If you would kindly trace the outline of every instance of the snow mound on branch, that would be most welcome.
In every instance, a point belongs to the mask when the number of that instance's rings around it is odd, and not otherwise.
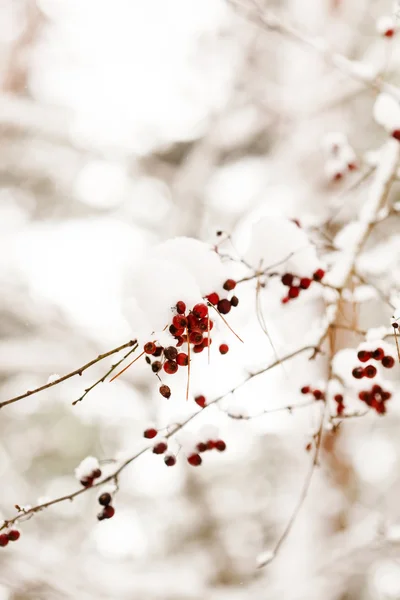
[[[264,217],[252,227],[252,238],[244,258],[256,268],[264,269],[270,266],[274,266],[274,271],[281,272],[290,271],[299,276],[310,276],[320,266],[314,246],[310,242],[304,230],[288,219],[281,217]]]
[[[387,131],[391,133],[396,130],[400,130],[400,105],[398,101],[388,94],[382,93],[378,97],[374,105],[373,114],[375,121]]]
[[[86,458],[82,460],[80,464],[75,468],[75,477],[79,480],[84,479],[82,478],[89,477],[95,471],[100,468],[99,462],[97,458],[91,456],[87,456]]]

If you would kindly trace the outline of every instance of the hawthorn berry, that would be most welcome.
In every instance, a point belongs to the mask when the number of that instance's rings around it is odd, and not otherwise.
[[[196,447],[196,448],[198,451],[198,452],[202,453],[206,451],[207,451],[207,445],[203,442],[199,442]]]
[[[300,288],[296,287],[290,287],[289,290],[288,294],[289,298],[293,299],[298,297],[300,292]]]
[[[392,326],[394,329],[398,329],[399,328],[399,324],[396,322],[395,321],[392,325]]]
[[[153,342],[149,342],[144,345],[144,352],[147,354],[154,354],[157,348],[155,344]]]
[[[188,321],[186,317],[179,315],[175,315],[172,320],[172,325],[178,329],[184,329],[187,327]]]
[[[367,365],[364,370],[364,375],[369,378],[374,378],[377,372],[377,370],[375,366],[371,365]]]
[[[287,297],[282,298],[281,300],[282,304],[285,304],[289,302],[290,298],[286,296]]]
[[[206,399],[203,395],[199,395],[194,398],[195,402],[201,407],[204,408],[206,404]]]
[[[103,506],[108,506],[111,502],[112,498],[110,493],[106,492],[102,494],[101,494],[98,499],[99,504]]]
[[[237,296],[232,296],[232,299],[231,297],[230,301],[232,307],[237,307],[239,303],[239,300]]]
[[[392,394],[390,392],[386,392],[386,391],[382,393],[382,400],[384,401],[388,401],[386,400],[390,399]]]
[[[164,457],[164,463],[169,467],[174,466],[176,463],[176,457],[173,455],[169,455]]]
[[[357,367],[352,370],[352,376],[357,379],[360,379],[364,377],[364,369],[361,367]]]
[[[0,534],[0,546],[4,547],[5,546],[8,544],[9,540],[7,534]]]
[[[322,269],[318,269],[314,272],[313,277],[314,281],[316,281],[318,282],[322,280],[325,274],[325,271]]]
[[[232,279],[227,279],[223,285],[223,288],[228,291],[232,291],[236,286],[236,281],[235,281]]]
[[[217,307],[218,311],[222,314],[227,314],[230,312],[231,308],[231,302],[227,299],[223,299],[219,301]]]
[[[178,353],[177,349],[173,346],[170,346],[164,349],[164,356],[165,356],[167,360],[175,361],[177,357]]]
[[[167,360],[164,364],[163,366],[164,370],[167,374],[171,374],[171,375],[176,373],[178,369],[178,366],[176,362],[174,361]]]
[[[304,394],[308,394],[310,391],[310,387],[308,386],[303,386],[301,389],[301,393]]]
[[[388,28],[384,33],[384,37],[388,38],[392,38],[394,36],[395,32],[396,31],[392,28]]]
[[[208,309],[207,305],[203,303],[199,303],[194,306],[192,311],[195,317],[200,319],[205,318],[208,314]]]
[[[194,331],[190,333],[189,338],[190,343],[197,345],[202,344],[203,338],[203,336],[201,332]]]
[[[143,436],[148,439],[151,439],[157,436],[158,432],[157,429],[153,428],[149,428],[144,431]]]
[[[393,138],[399,141],[400,141],[400,129],[397,129],[393,131],[391,135],[392,135]]]
[[[176,359],[177,364],[180,366],[187,366],[188,364],[188,355],[185,353],[178,353]]]
[[[291,273],[285,273],[281,278],[281,280],[282,284],[288,287],[289,287],[292,285],[294,277]]]
[[[187,459],[188,463],[193,466],[197,466],[201,465],[202,461],[202,459],[200,455],[196,453],[189,455]]]
[[[171,392],[170,387],[164,384],[160,386],[159,391],[162,396],[168,399],[171,396]]]
[[[106,505],[108,506],[105,506],[102,512],[103,518],[108,519],[113,517],[115,513],[115,508],[110,505]]]
[[[313,281],[309,278],[301,278],[300,281],[300,288],[305,290],[309,288],[312,282]]]
[[[213,305],[217,305],[219,301],[219,296],[217,293],[213,292],[207,296],[206,297],[209,302]]]
[[[167,446],[168,447],[166,442],[161,441],[157,443],[156,443],[153,448],[153,453],[156,454],[162,454],[167,450]]]
[[[179,315],[180,314],[184,314],[186,310],[186,304],[182,301],[178,301],[176,305],[176,309]]]
[[[211,440],[208,440],[206,446],[207,444],[207,450],[211,450],[215,448],[215,441]]]
[[[223,355],[229,352],[229,346],[226,344],[221,344],[219,347],[219,352]]]
[[[9,541],[17,541],[20,537],[20,531],[16,530],[17,529],[12,529],[7,533],[7,537]]]
[[[158,357],[161,356],[164,349],[162,346],[158,346],[156,349],[156,350],[153,355],[154,357]]]
[[[86,476],[88,477],[83,477],[80,481],[81,485],[86,488],[91,487],[93,484],[93,480],[94,478],[90,476]]]
[[[91,477],[94,479],[101,477],[102,473],[102,472],[100,468],[97,468],[91,473]]]
[[[160,371],[162,367],[162,363],[159,361],[154,361],[151,366],[152,370],[154,373],[158,373]]]
[[[378,347],[374,352],[373,350],[372,357],[374,359],[380,361],[383,359],[384,355],[384,351],[382,348]]]
[[[318,389],[314,389],[316,390],[313,390],[313,395],[316,400],[320,400],[324,398],[324,395],[322,391]]]
[[[393,357],[391,356],[384,356],[382,359],[382,366],[386,368],[393,368],[395,361]]]
[[[225,451],[226,447],[226,443],[222,440],[217,440],[215,443],[215,448],[220,452],[221,452]]]
[[[201,344],[195,345],[193,348],[193,352],[195,353],[199,353],[203,352],[203,351],[205,347],[202,342]]]
[[[337,394],[334,396],[334,400],[338,403],[343,403],[344,399],[342,394]]]
[[[366,362],[371,359],[371,352],[360,350],[357,354],[358,359],[362,362]]]

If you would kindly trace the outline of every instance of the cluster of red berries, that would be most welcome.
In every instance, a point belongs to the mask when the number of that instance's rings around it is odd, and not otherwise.
[[[281,277],[281,281],[283,285],[289,288],[287,296],[286,296],[281,300],[284,305],[291,300],[297,298],[302,290],[307,290],[311,285],[313,281],[317,282],[321,282],[326,272],[322,269],[317,269],[313,274],[312,279],[307,277],[298,277],[291,273],[286,273]]]
[[[224,314],[228,314],[232,308],[238,307],[239,301],[237,296],[233,295],[230,299],[226,298],[220,298],[220,295],[215,292],[210,293],[206,297],[209,303],[216,307],[219,313]],[[236,286],[236,281],[232,279],[227,279],[223,285],[223,289],[229,292],[234,290]]]
[[[100,495],[98,499],[99,504],[103,507],[102,511],[97,515],[97,519],[100,521],[105,519],[109,519],[113,517],[115,513],[115,508],[111,505],[112,499],[111,493],[105,492]]]
[[[366,390],[360,391],[358,396],[360,400],[367,404],[371,408],[375,409],[378,414],[386,414],[386,403],[391,397],[391,393],[382,389],[382,387],[378,385],[373,385],[370,390]]]
[[[0,546],[3,547],[7,546],[7,544],[11,541],[17,541],[20,537],[20,531],[16,529],[12,529],[5,533],[0,534]]]
[[[325,398],[325,393],[318,389],[314,389],[309,386],[303,386],[301,389],[301,393],[305,395],[308,394],[312,394],[316,400],[324,400]]]
[[[395,361],[393,357],[389,355],[385,355],[385,351],[379,347],[372,351],[360,350],[357,355],[358,360],[363,363],[368,361],[372,359],[381,362],[382,366],[386,368],[393,368]],[[356,378],[360,378],[364,375],[358,376],[358,377],[354,375]],[[367,376],[373,377],[375,375],[369,375],[365,374]]]
[[[80,479],[80,483],[85,487],[91,487],[93,484],[95,479],[97,479],[102,476],[102,472],[100,468],[98,468],[93,470],[90,474],[90,475],[85,476]]]
[[[202,464],[202,459],[200,454],[213,449],[222,452],[226,450],[226,445],[225,441],[221,439],[215,440],[210,439],[205,442],[199,442],[196,446],[197,452],[190,454],[187,458],[188,463],[193,466],[198,466]]]

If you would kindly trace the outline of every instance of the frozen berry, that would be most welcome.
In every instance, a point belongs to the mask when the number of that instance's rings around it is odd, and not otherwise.
[[[377,372],[377,370],[375,366],[371,365],[367,365],[364,370],[364,373],[366,377],[370,378],[374,378]]]
[[[172,320],[172,324],[178,329],[184,329],[188,326],[187,325],[188,322],[186,317],[179,315],[175,315]]]
[[[108,506],[105,506],[102,512],[104,518],[107,519],[111,518],[113,517],[115,513],[115,508],[110,505],[106,505]]]
[[[179,366],[187,366],[188,364],[188,355],[185,353],[179,353],[176,358],[176,361]]]
[[[7,536],[9,541],[17,541],[20,537],[20,531],[16,530],[17,529],[11,529],[7,534]]]
[[[236,286],[236,282],[232,279],[227,279],[223,285],[223,288],[228,291],[232,291]]]
[[[187,460],[189,464],[193,466],[197,466],[201,465],[202,461],[202,459],[200,455],[196,453],[188,456]]]
[[[164,463],[169,467],[174,466],[176,463],[176,457],[172,455],[169,455],[164,457]]]
[[[0,546],[4,547],[5,546],[8,544],[9,540],[7,534],[0,534]]]
[[[178,301],[176,305],[176,309],[179,315],[180,314],[184,314],[186,310],[186,304],[182,301]]]
[[[209,302],[213,305],[217,305],[219,301],[219,296],[217,293],[213,292],[207,296],[206,297]]]
[[[220,452],[221,452],[225,451],[226,447],[226,443],[222,440],[217,440],[215,443],[215,448]]]
[[[313,279],[318,282],[322,280],[325,274],[325,272],[323,269],[319,269],[315,271],[313,275]]]
[[[150,439],[156,437],[158,432],[157,431],[155,428],[149,428],[145,430],[143,434],[145,438]]]
[[[391,356],[384,356],[382,359],[382,366],[386,368],[393,368],[395,361],[393,357]]]
[[[360,350],[357,354],[358,359],[362,362],[366,362],[371,359],[371,352]]]
[[[167,446],[168,447],[166,442],[161,441],[161,442],[156,443],[154,447],[153,448],[153,453],[156,454],[162,454],[167,450]]]
[[[229,300],[227,299],[223,299],[219,301],[217,307],[218,311],[222,314],[227,314],[230,312],[231,308],[231,304]]]
[[[178,368],[178,366],[176,362],[174,361],[169,361],[169,360],[165,362],[163,366],[164,370],[167,374],[174,374],[177,372]]]
[[[146,354],[150,354],[151,355],[155,353],[156,349],[156,345],[152,342],[149,342],[144,345],[144,350]]]
[[[308,386],[303,386],[301,389],[301,393],[304,394],[308,394],[310,391],[310,387]]]
[[[384,351],[382,348],[378,347],[372,354],[372,358],[376,360],[380,361],[383,359],[384,355]]]
[[[206,399],[203,395],[199,395],[194,398],[195,402],[201,407],[204,408],[206,404]]]
[[[229,346],[226,344],[221,344],[219,347],[219,352],[223,355],[229,352]]]
[[[176,348],[174,346],[170,346],[164,349],[164,356],[169,360],[175,361],[177,357],[178,352]]]
[[[171,392],[170,387],[164,384],[160,386],[159,391],[162,396],[168,399],[171,396]]]
[[[291,273],[286,273],[281,277],[281,281],[283,285],[290,287],[292,284],[294,277]]]
[[[289,289],[288,296],[293,299],[298,297],[300,292],[300,288],[296,287],[290,287]]]
[[[309,278],[301,278],[300,283],[300,288],[304,289],[308,289],[310,286],[312,282],[313,281]]]
[[[237,307],[239,303],[239,300],[237,296],[232,296],[232,299],[231,297],[230,301],[232,307]]]
[[[110,504],[112,499],[111,494],[106,492],[106,493],[101,494],[98,499],[98,502],[103,506],[107,506]]]
[[[208,314],[208,309],[207,305],[203,303],[199,303],[194,306],[192,311],[195,317],[201,319],[207,316]]]
[[[364,377],[364,369],[361,367],[357,367],[352,370],[352,376],[357,379],[360,379]]]
[[[154,373],[158,373],[161,369],[162,367],[162,363],[159,361],[154,361],[151,366],[152,370]]]

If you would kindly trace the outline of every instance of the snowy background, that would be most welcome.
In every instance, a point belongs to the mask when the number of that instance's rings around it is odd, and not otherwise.
[[[349,246],[352,234],[336,235],[357,217],[369,192],[376,153],[396,125],[396,110],[385,105],[372,116],[378,90],[326,63],[317,50],[249,22],[244,13],[221,0],[1,0],[0,17],[0,401],[46,383],[52,373],[64,374],[135,336],[134,316],[125,317],[134,275],[157,245],[175,236],[189,236],[215,245],[217,229],[232,233],[235,246],[225,245],[226,252],[255,259],[263,243],[270,251],[281,238],[271,229],[267,238],[251,228],[263,217],[300,219],[324,264],[335,259],[334,239],[339,252]],[[297,505],[311,461],[306,448],[316,430],[320,407],[278,412],[247,421],[231,420],[217,407],[198,420],[217,424],[228,446],[225,454],[209,455],[198,470],[182,462],[168,470],[160,457],[147,453],[122,473],[114,518],[98,524],[96,495],[89,492],[53,507],[21,525],[21,540],[0,550],[0,600],[129,600],[135,596],[145,600],[400,600],[400,476],[400,404],[397,367],[389,374],[394,394],[385,417],[374,414],[344,422],[335,435],[325,432],[319,463],[300,514],[273,563],[258,571],[262,556],[273,549]],[[167,425],[188,409],[187,403],[161,399],[144,365],[138,363],[113,383],[100,385],[77,406],[71,404],[105,370],[102,363],[82,376],[0,410],[1,518],[14,517],[16,504],[28,506],[75,490],[74,468],[88,454],[107,459],[129,456],[143,446],[142,432],[151,422]],[[262,3],[306,34],[356,62],[355,73],[378,74],[394,85],[400,84],[400,41],[382,36],[382,16],[392,17],[396,9],[389,0],[266,0]],[[396,211],[378,226],[358,265],[363,278],[341,308],[354,329],[389,326],[400,288],[400,232]],[[213,398],[233,388],[250,373],[273,361],[275,353],[255,318],[255,281],[240,287],[240,306],[229,322],[245,341],[244,346],[220,324],[218,336],[232,346],[228,356],[213,355],[210,367],[202,355],[192,375],[191,391]],[[301,402],[300,386],[321,382],[326,376],[326,357],[299,357],[254,380],[226,400],[223,409],[250,414]],[[310,330],[323,319],[324,299],[317,290],[284,307],[279,301],[283,291],[275,281],[261,301],[268,330],[279,356],[308,343]],[[359,165],[333,182],[339,165],[327,164],[321,142],[331,130],[345,133]],[[336,349],[355,348],[363,339],[344,329],[338,336]],[[157,286],[161,274],[149,269],[142,284]],[[400,196],[395,184],[391,192],[394,205]],[[233,276],[243,274],[239,266],[232,264]]]

